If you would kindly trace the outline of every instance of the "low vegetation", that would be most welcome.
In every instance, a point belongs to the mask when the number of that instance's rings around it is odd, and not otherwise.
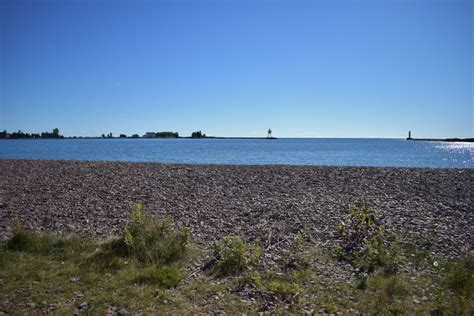
[[[30,254],[48,256],[60,259],[66,259],[87,248],[91,245],[87,240],[76,238],[71,238],[67,239],[57,236],[34,233],[26,230],[18,223],[16,223],[13,232],[13,236],[5,243],[4,248],[10,251],[30,253]]]
[[[214,256],[213,261],[214,265],[213,269],[217,274],[222,276],[236,274],[249,269],[258,261],[261,255],[261,248],[257,245],[246,243],[242,237],[238,236],[229,236],[214,244]]]
[[[474,291],[474,256],[468,256],[456,261],[446,262],[443,268],[445,272],[441,286],[448,291],[441,291],[440,299],[446,301],[451,301],[451,306],[454,310],[456,314],[466,314],[470,312],[472,316],[473,309]]]
[[[102,241],[73,237],[68,238],[31,232],[17,224],[11,237],[0,245],[0,312],[36,314],[41,313],[67,314],[76,313],[95,314],[116,313],[175,314],[222,313],[233,314],[267,312],[278,314],[327,314],[341,312],[345,314],[445,314],[472,315],[474,296],[474,258],[471,254],[454,261],[438,258],[412,245],[405,245],[398,240],[396,233],[385,227],[363,200],[350,210],[338,230],[340,237],[336,250],[316,245],[312,242],[310,229],[306,227],[293,237],[291,245],[278,251],[265,251],[258,244],[247,242],[242,236],[226,236],[209,248],[192,244],[188,230],[176,228],[170,218],[156,218],[145,212],[140,204],[136,205],[121,236]]]
[[[377,269],[382,269],[386,275],[395,274],[398,270],[402,259],[400,245],[396,232],[387,229],[377,218],[376,211],[368,207],[365,200],[361,199],[359,203],[352,206],[348,212],[346,217],[338,227],[339,241],[336,245],[336,253],[339,259],[348,261],[356,267],[360,273],[370,274],[376,272]]]
[[[182,280],[182,276],[178,265],[158,266],[157,265],[146,268],[139,271],[134,279],[135,282],[142,284],[151,284],[156,285],[167,288],[176,287]]]
[[[189,237],[188,230],[185,228],[180,231],[176,231],[172,226],[170,218],[158,220],[156,218],[146,214],[143,210],[141,204],[137,204],[132,214],[132,219],[125,229],[125,236],[119,241],[123,243],[124,250],[127,255],[136,259],[139,263],[144,265],[155,264],[169,264],[183,259],[187,252],[187,248],[189,244]]]

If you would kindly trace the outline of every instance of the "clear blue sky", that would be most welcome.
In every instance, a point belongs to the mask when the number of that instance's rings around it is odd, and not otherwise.
[[[64,135],[96,136],[108,132],[129,134],[150,131],[178,131],[182,136],[198,130],[217,136],[264,136],[270,126],[278,137],[405,137],[408,130],[413,130],[414,136],[449,137],[473,137],[473,2],[469,0],[296,1],[47,1],[0,0],[1,38],[0,129],[40,132],[58,127]]]

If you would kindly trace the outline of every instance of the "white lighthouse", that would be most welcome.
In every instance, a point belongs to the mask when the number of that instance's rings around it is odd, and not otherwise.
[[[272,138],[272,130],[270,128],[268,129],[267,138]]]

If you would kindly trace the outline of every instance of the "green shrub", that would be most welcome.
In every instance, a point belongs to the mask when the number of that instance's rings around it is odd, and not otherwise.
[[[459,296],[468,297],[473,297],[474,289],[474,256],[471,255],[466,257],[461,260],[452,262],[448,262],[445,266],[445,273],[444,284],[446,288],[447,288],[455,294]]]
[[[345,251],[343,247],[342,247],[340,243],[337,243],[335,246],[335,247],[334,251],[337,259],[342,260],[349,260],[348,255]]]
[[[435,259],[429,251],[421,248],[417,246],[414,244],[407,244],[409,243],[403,245],[403,248],[408,258],[416,267],[420,268],[424,268],[428,266],[431,266]]]
[[[228,236],[214,245],[214,249],[215,271],[220,275],[226,275],[235,274],[245,270],[258,261],[261,255],[261,248],[257,245],[246,243],[241,236]]]
[[[366,290],[367,288],[367,284],[369,277],[370,276],[366,273],[359,273],[356,275],[357,285],[356,283],[356,288],[360,290]]]
[[[181,282],[182,278],[179,268],[175,265],[169,265],[161,267],[155,265],[150,267],[144,268],[140,271],[134,281],[141,284],[152,284],[168,288],[175,287]]]
[[[383,267],[386,274],[393,274],[397,272],[401,263],[400,247],[396,234],[392,232],[387,232],[385,228],[377,219],[375,210],[368,207],[363,198],[360,203],[353,206],[348,213],[348,218],[342,222],[338,227],[339,241],[336,245],[336,256],[340,259],[349,261],[359,268],[361,272],[373,273],[378,267]]]
[[[182,259],[186,254],[188,248],[189,240],[188,230],[184,229],[179,232],[173,229],[171,221],[168,217],[159,222],[156,218],[145,214],[142,208],[141,204],[137,204],[132,214],[132,220],[127,226],[125,230],[124,242],[126,251],[130,257],[137,259],[141,263],[145,265],[154,264],[168,264]]]
[[[302,270],[309,269],[313,261],[313,257],[310,251],[310,245],[308,242],[310,232],[308,227],[306,226],[301,230],[299,231],[293,243],[290,251],[285,258],[285,268],[287,269]]]
[[[267,290],[272,294],[276,295],[285,300],[289,301],[296,297],[299,292],[301,292],[301,289],[299,285],[295,283],[283,281],[284,280],[271,280],[267,285]]]
[[[361,250],[355,254],[355,263],[362,271],[370,273],[374,272],[378,267],[382,267],[386,275],[387,274],[395,274],[398,270],[402,261],[402,257],[400,254],[400,247],[396,237],[389,247],[387,244],[387,240],[389,236],[383,229],[374,236],[369,239]]]
[[[340,223],[337,228],[340,241],[337,246],[339,254],[343,253],[343,257],[351,256],[354,253],[358,252],[364,247],[366,240],[373,236],[379,229],[379,225],[376,218],[376,211],[367,206],[365,199],[362,199],[358,204],[354,204],[347,213],[348,217]]]

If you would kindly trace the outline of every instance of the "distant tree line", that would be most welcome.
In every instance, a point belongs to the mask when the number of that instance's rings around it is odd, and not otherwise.
[[[180,138],[179,133],[177,132],[164,131],[160,132],[148,132],[144,135],[140,137],[144,138]],[[193,138],[207,138],[208,136],[200,131],[200,130],[192,133],[190,137]],[[134,134],[130,137],[125,134],[121,134],[120,133],[119,138],[140,138],[139,134]],[[102,138],[113,138],[111,133],[107,134],[109,135],[102,134]]]
[[[165,132],[148,132],[144,135],[141,137],[146,138],[179,138],[179,133],[175,132],[163,131]],[[121,134],[120,133],[119,138],[140,138],[139,134],[134,134],[130,137],[125,134]],[[111,138],[113,137],[108,137],[112,135],[111,133],[107,136],[106,137],[103,133],[101,138]]]
[[[60,134],[59,130],[60,129],[56,128],[51,131],[53,132],[31,133],[26,133],[20,130],[18,130],[18,132],[9,133],[5,130],[2,132],[0,132],[0,138],[19,139],[35,139],[39,138],[46,139],[55,139],[64,138],[64,136]]]
[[[199,129],[199,131],[194,132],[191,134],[191,138],[205,138],[207,137],[206,134],[202,133]]]
[[[179,133],[175,132],[170,132],[164,131],[166,132],[159,132],[155,133],[157,139],[158,138],[179,138]]]
[[[20,130],[17,132],[9,133],[5,130],[2,132],[0,132],[0,139],[6,139],[4,138],[15,139],[55,139],[64,138],[64,136],[60,134],[59,129],[55,127],[51,132],[33,133],[26,133]],[[177,132],[163,131],[161,132],[149,132],[142,136],[135,134],[128,136],[125,134],[121,133],[118,138],[180,138],[179,133]],[[200,130],[192,133],[190,138],[207,138],[206,134],[205,134]],[[101,134],[100,138],[106,138],[110,139],[115,138],[111,132],[107,134]],[[87,138],[98,138],[96,137],[91,137],[73,136],[68,138],[76,139]]]
[[[103,134],[100,136],[103,138],[113,138],[113,134],[111,133],[107,134],[108,135]]]

